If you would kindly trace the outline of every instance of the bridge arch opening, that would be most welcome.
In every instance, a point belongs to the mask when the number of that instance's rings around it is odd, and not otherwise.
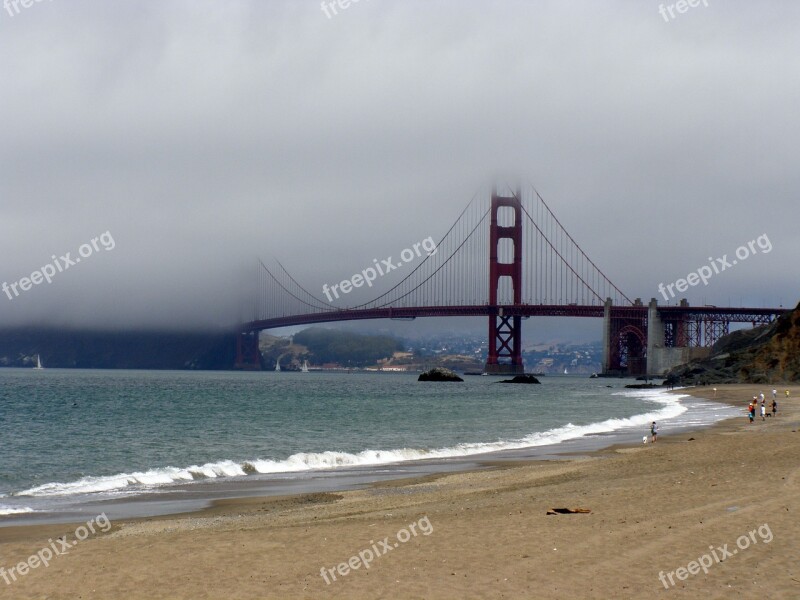
[[[497,291],[497,300],[499,304],[509,305],[514,303],[514,282],[512,276],[502,276],[498,278]]]
[[[516,212],[513,206],[502,206],[497,208],[497,225],[501,227],[514,227],[516,224]]]
[[[515,251],[514,240],[510,238],[502,238],[498,240],[497,254],[498,264],[513,264],[515,256]]]
[[[638,326],[632,325],[627,325],[621,328],[617,336],[617,341],[616,345],[619,363],[619,368],[627,372],[628,375],[639,375],[644,373],[646,369],[646,360],[647,338],[646,334]]]

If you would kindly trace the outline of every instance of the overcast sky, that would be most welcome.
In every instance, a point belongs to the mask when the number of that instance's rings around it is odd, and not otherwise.
[[[512,1],[362,0],[327,16],[317,0],[131,1],[46,0],[0,11],[0,282],[14,283],[62,255],[109,231],[114,243],[10,300],[0,291],[0,325],[41,322],[98,326],[221,325],[237,319],[239,279],[256,257],[277,258],[309,289],[340,280],[426,236],[441,237],[476,191],[500,170],[519,173],[534,183],[572,235],[603,270],[630,297],[654,298],[659,283],[670,283],[765,233],[772,246],[683,294],[694,304],[775,306],[800,301],[796,264],[800,251],[800,172],[797,152],[800,135],[800,2],[711,0],[672,17],[654,1]]]

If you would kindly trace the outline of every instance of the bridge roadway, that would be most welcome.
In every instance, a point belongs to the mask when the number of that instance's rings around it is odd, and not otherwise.
[[[530,317],[536,316],[559,317],[581,317],[604,318],[604,305],[550,304],[528,304],[492,306],[478,305],[412,307],[395,307],[333,310],[286,316],[254,321],[243,324],[241,332],[251,332],[289,326],[352,320],[383,319],[408,319],[420,317],[487,317],[496,315]],[[690,321],[708,317],[717,321],[740,322],[760,324],[769,322],[775,317],[790,310],[782,308],[736,308],[709,306],[696,307],[690,306],[659,306],[657,310],[663,320],[674,320],[683,317]],[[647,318],[648,305],[611,306],[611,316],[615,318]]]

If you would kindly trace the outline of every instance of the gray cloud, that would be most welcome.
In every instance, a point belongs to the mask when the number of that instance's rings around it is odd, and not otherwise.
[[[660,282],[668,283],[766,232],[775,247],[686,294],[693,304],[791,305],[799,298],[792,267],[800,248],[796,229],[800,181],[793,152],[800,138],[797,3],[710,2],[665,23],[655,2],[513,2],[483,3],[363,0],[328,20],[316,1],[149,2],[51,1],[0,16],[2,135],[0,139],[0,280],[14,281],[109,229],[118,245],[10,302],[0,295],[0,325],[34,322],[117,325],[221,325],[239,317],[241,278],[256,256],[276,256],[312,291],[430,235],[441,237],[479,186],[500,169],[522,173],[535,183],[569,231],[627,295],[651,298]]]

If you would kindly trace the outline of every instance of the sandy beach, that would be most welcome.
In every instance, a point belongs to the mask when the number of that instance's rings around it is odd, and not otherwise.
[[[224,501],[201,513],[110,523],[75,531],[80,524],[1,528],[0,536],[0,598],[184,598],[189,599],[286,598],[800,598],[800,386],[789,387],[792,398],[779,397],[779,416],[749,424],[744,411],[748,399],[767,387],[732,385],[720,386],[715,399],[742,406],[742,417],[693,434],[661,435],[657,444],[610,448],[595,454],[556,461],[504,464],[488,471],[453,474],[379,485],[357,492]],[[549,508],[587,508],[591,513],[547,515]],[[690,394],[712,399],[712,388],[694,388]],[[58,554],[60,536],[69,552]]]

